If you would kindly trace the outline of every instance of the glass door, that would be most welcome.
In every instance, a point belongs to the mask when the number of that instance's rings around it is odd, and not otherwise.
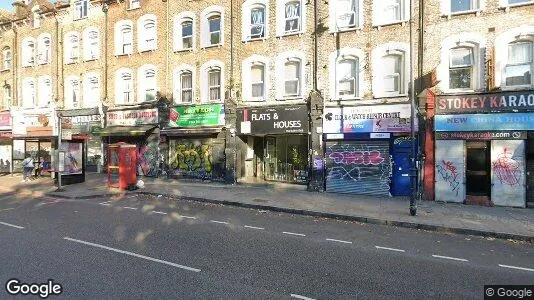
[[[266,137],[265,142],[266,142],[265,163],[265,179],[268,180],[276,180],[277,168],[276,142],[276,138],[274,137]]]

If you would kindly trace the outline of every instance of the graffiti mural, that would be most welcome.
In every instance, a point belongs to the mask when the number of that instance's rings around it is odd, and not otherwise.
[[[520,186],[521,174],[520,163],[512,158],[513,155],[506,147],[502,152],[497,155],[497,159],[493,163],[493,170],[494,174],[500,181],[502,185],[516,186]]]
[[[447,161],[443,160],[436,165],[437,174],[438,173],[441,180],[445,181],[448,185],[455,196],[458,196],[460,188],[460,183],[457,168],[452,161]]]
[[[174,175],[202,179],[211,179],[212,177],[213,166],[212,159],[212,146],[210,142],[206,140],[171,140],[170,145],[170,157],[169,162]]]
[[[148,141],[147,144],[143,144],[138,146],[138,157],[137,166],[139,175],[150,176],[157,176],[158,160],[159,162],[158,155],[158,141]]]
[[[391,172],[391,159],[389,153],[389,143],[370,144],[359,142],[353,142],[351,143],[329,143],[326,150],[327,166],[327,190],[337,192],[361,194],[382,195],[389,195],[389,188]]]

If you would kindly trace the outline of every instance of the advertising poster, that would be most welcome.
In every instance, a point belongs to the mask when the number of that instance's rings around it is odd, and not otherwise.
[[[212,104],[210,105],[184,106],[171,108],[169,118],[169,126],[176,128],[186,128],[202,126],[215,126],[224,125],[225,121],[224,116],[225,118],[223,107],[221,104]]]
[[[13,159],[16,160],[22,160],[26,157],[24,157],[25,153],[25,141],[23,140],[13,140]]]
[[[11,156],[12,146],[10,145],[0,145],[0,173],[9,173],[11,170],[12,159]]]
[[[64,164],[64,175],[68,175],[81,174],[82,172],[82,163],[83,165],[82,157],[83,159],[82,143],[75,143],[65,142],[67,143],[62,143],[60,151],[64,151],[65,155],[64,161],[63,166]]]

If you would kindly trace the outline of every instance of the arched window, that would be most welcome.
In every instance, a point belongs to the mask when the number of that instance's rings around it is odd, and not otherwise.
[[[50,34],[46,33],[42,34],[38,37],[38,60],[39,64],[46,64],[50,63],[51,57],[51,38]]]
[[[3,62],[3,70],[11,70],[12,66],[12,53],[10,48],[9,47],[5,47],[2,52]]]
[[[65,80],[64,89],[65,87],[65,93],[64,97],[65,101],[65,106],[72,109],[79,108],[83,107],[81,96],[81,83],[79,77],[75,76],[68,76]]]
[[[3,108],[6,109],[10,108],[12,104],[12,95],[11,86],[9,85],[4,85],[3,88]]]
[[[139,19],[138,24],[138,46],[140,52],[154,50],[157,48],[157,20],[155,15],[144,15]]]
[[[329,72],[330,76],[331,96],[332,100],[354,100],[361,97],[363,93],[364,80],[364,69],[360,66],[361,62],[365,60],[364,52],[359,49],[353,48],[343,48],[330,54],[330,65]]]
[[[65,44],[65,64],[70,64],[78,62],[80,54],[80,42],[79,33],[75,32],[68,32],[65,36],[64,42]]]
[[[223,33],[224,26],[223,21],[223,11],[222,7],[217,6],[213,6],[204,10],[202,14],[202,26],[201,39],[202,47],[209,47],[213,46],[222,45],[224,36]]]
[[[89,61],[98,59],[100,55],[100,46],[99,33],[98,28],[90,27],[85,29],[83,35],[84,37],[83,41],[84,45],[83,46],[84,60]]]
[[[243,33],[242,36],[244,41],[248,41],[258,39],[263,39],[267,37],[268,21],[268,16],[267,1],[263,0],[248,0],[243,4],[242,11],[243,26],[242,29]]]
[[[139,99],[139,101],[151,101],[156,100],[157,86],[157,70],[155,66],[151,65],[144,65],[139,69],[138,74]]]
[[[373,26],[381,26],[385,25],[398,23],[405,22],[409,19],[409,4],[407,0],[383,0],[379,1],[373,1]]]
[[[117,22],[115,26],[115,55],[129,55],[133,53],[133,22],[129,20],[122,20]]]
[[[242,68],[242,89],[243,101],[266,101],[268,90],[268,71],[269,59],[266,57],[257,55],[253,55],[243,61]]]
[[[73,3],[73,19],[76,20],[82,19],[87,17],[88,16],[89,4],[89,0],[74,0]]]
[[[449,71],[449,89],[473,89],[473,80],[474,58],[473,48],[469,47],[458,47],[450,50]]]
[[[21,56],[22,60],[21,65],[24,67],[30,67],[35,65],[36,46],[35,39],[31,38],[25,38],[22,43]]]
[[[520,40],[507,44],[508,51],[508,56],[504,70],[505,84],[507,86],[523,86],[527,87],[533,85],[533,75],[532,77],[534,66],[533,54],[534,52],[533,48],[534,42],[531,40]]]
[[[97,107],[100,101],[101,94],[100,91],[100,85],[99,74],[91,72],[84,75],[83,82],[83,96],[85,107]]]
[[[190,50],[194,49],[195,41],[194,26],[195,28],[195,14],[191,12],[184,12],[174,17],[174,51]]]
[[[22,90],[22,102],[24,108],[33,108],[37,106],[36,91],[36,86],[35,79],[33,78],[24,78],[22,84],[23,89]]]
[[[350,30],[362,27],[363,19],[363,14],[362,10],[363,4],[363,0],[329,0],[330,20],[330,32],[336,32]]]
[[[306,8],[302,0],[277,0],[277,35],[280,36],[288,35],[297,34],[303,33],[305,29],[305,12]]]
[[[403,43],[390,42],[390,43],[380,45],[373,50],[373,59],[372,63],[373,75],[373,93],[374,97],[389,97],[406,96],[407,94],[409,82],[409,72],[407,60],[409,48],[409,44]]]
[[[224,93],[223,89],[224,85],[223,66],[222,62],[216,60],[212,60],[204,64],[201,69],[202,71],[202,76],[201,80],[202,86],[202,102],[220,102],[224,100]]]
[[[173,82],[174,88],[173,98],[175,103],[194,103],[194,68],[189,65],[183,65],[175,69]]]
[[[48,76],[42,76],[38,78],[38,86],[39,106],[42,107],[47,107],[52,101],[52,84],[50,76],[46,75]]]
[[[129,104],[134,103],[134,95],[133,91],[134,89],[133,74],[131,69],[121,68],[116,73],[115,80],[115,100],[116,104]]]
[[[289,51],[280,54],[276,60],[276,74],[280,74],[277,79],[276,99],[282,100],[287,99],[302,98],[305,89],[304,84],[304,73],[305,57],[303,53],[299,51]]]

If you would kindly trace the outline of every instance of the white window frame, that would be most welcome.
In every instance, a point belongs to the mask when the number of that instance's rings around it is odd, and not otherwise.
[[[82,85],[84,103],[84,107],[89,108],[98,107],[101,99],[101,88],[100,75],[95,72],[89,72],[84,75]],[[96,86],[94,85],[96,81]]]
[[[289,60],[293,60],[297,59],[300,60],[300,68],[299,72],[300,76],[299,81],[299,91],[300,95],[296,96],[285,96],[285,76],[276,76],[276,100],[299,100],[304,98],[307,91],[307,75],[308,73],[306,67],[307,61],[304,53],[300,51],[287,51],[279,54],[276,58],[275,66],[276,74],[285,74],[285,65]]]
[[[242,8],[242,41],[245,42],[257,40],[264,40],[268,38],[269,30],[269,2],[266,0],[248,0],[243,3]],[[263,37],[251,37],[251,27],[254,25],[250,23],[252,15],[252,10],[261,7],[264,9],[263,32]]]
[[[48,107],[52,102],[52,91],[53,89],[51,77],[48,75],[44,75],[46,76],[40,76],[38,79],[38,106],[41,107]]]
[[[201,103],[220,103],[224,102],[225,98],[225,91],[226,93],[225,86],[226,86],[225,75],[224,63],[219,60],[210,60],[202,65],[200,69],[200,73],[201,93],[200,92],[201,98]],[[218,68],[221,73],[221,81],[220,100],[216,101],[209,101],[209,78],[208,73],[209,71]]]
[[[477,13],[477,16],[481,11],[485,10],[486,0],[470,0],[472,6],[479,6],[475,8],[470,10],[469,10],[454,12],[452,12],[451,3],[452,0],[440,0],[440,12],[442,16],[445,16],[450,17],[453,15],[457,15],[473,13]]]
[[[409,71],[410,73],[409,62],[409,55],[410,47],[408,43],[394,42],[390,42],[388,43],[379,45],[372,50],[372,92],[374,98],[400,97],[404,97],[408,96],[409,78],[410,80]],[[383,70],[383,58],[389,55],[402,55],[403,63],[402,74],[398,74],[401,76],[400,83],[402,85],[402,89],[400,93],[392,93],[384,91],[383,83],[383,79],[386,75]]]
[[[410,17],[409,10],[409,0],[373,0],[373,13],[372,11],[373,17],[373,26],[375,27],[384,26],[408,22]],[[385,11],[388,2],[399,1],[400,6],[401,6],[400,10],[401,16],[399,20],[386,19],[384,11]]]
[[[157,49],[158,39],[158,26],[157,19],[156,15],[152,14],[148,14],[140,17],[137,22],[138,30],[138,52],[152,51]],[[154,25],[152,30],[147,29],[146,26],[150,24]]]
[[[37,107],[37,84],[36,80],[32,77],[27,77],[22,80],[22,107],[25,108],[33,108]],[[33,86],[33,91],[31,90],[31,86]],[[29,93],[32,92],[34,93]]]
[[[120,105],[130,105],[136,103],[135,94],[135,78],[134,80],[135,75],[132,69],[126,68],[121,68],[115,72],[115,104]],[[124,88],[123,82],[123,77],[126,73],[130,75],[131,87],[128,89],[129,93],[129,102],[123,101],[125,100],[124,95],[126,93],[127,89]]]
[[[365,92],[365,70],[362,66],[366,59],[365,53],[361,50],[357,48],[342,48],[337,51],[332,52],[329,56],[330,68],[329,66],[330,92],[330,98],[333,100],[357,100],[362,99]],[[358,69],[356,73],[357,77],[356,88],[355,92],[357,94],[353,96],[348,96],[340,97],[338,94],[338,77],[337,69],[338,63],[346,59],[356,59],[358,62]]]
[[[515,42],[524,41],[529,41],[534,43],[534,24],[529,26],[522,26],[514,28],[497,36],[495,40],[495,86],[499,87],[503,90],[521,90],[534,88],[534,66],[531,66],[531,85],[507,86],[506,83],[505,69],[507,65],[508,57],[508,45]]]
[[[534,0],[524,1],[526,2],[510,4],[509,1],[510,0],[499,0],[499,7],[502,8],[507,9],[507,10],[512,7],[522,6],[527,5],[532,5],[534,4]]]
[[[11,85],[7,84],[3,86],[3,90],[2,94],[3,100],[2,104],[4,109],[7,109],[11,107],[12,103],[12,95],[13,91],[12,90]]]
[[[191,65],[187,64],[183,64],[175,68],[173,72],[173,100],[175,104],[195,104],[196,90],[196,73],[195,68]],[[191,102],[184,102],[182,98],[182,84],[181,75],[187,72],[190,73],[192,77],[192,93]]]
[[[450,36],[444,39],[441,43],[440,61],[436,71],[437,78],[439,82],[438,85],[441,91],[449,93],[472,91],[482,91],[485,87],[485,64],[486,41],[483,35],[476,33],[464,32],[459,34]],[[473,48],[473,60],[472,89],[450,89],[450,77],[449,70],[451,49],[465,47]]]
[[[67,32],[64,36],[64,58],[65,64],[70,64],[77,63],[80,59],[80,35],[78,32],[74,31],[69,31],[71,32]],[[76,39],[76,41],[72,40]]]
[[[195,13],[187,11],[189,12],[183,12],[174,17],[174,24],[173,28],[174,32],[173,37],[173,48],[175,52],[182,51],[194,51],[196,46],[196,30],[195,32],[196,24]],[[183,45],[182,24],[187,21],[192,21],[192,48],[184,48]]]
[[[72,6],[73,20],[79,20],[83,19],[88,18],[89,14],[90,6],[90,1],[88,0],[73,0]]]
[[[83,57],[84,61],[88,61],[97,60],[100,58],[100,34],[98,28],[94,27],[87,27],[83,32],[83,40],[82,38],[83,46]]]
[[[301,0],[276,0],[276,9],[277,13],[276,20],[276,33],[277,37],[278,37],[303,34],[306,30],[306,16],[307,6],[305,5],[305,1]],[[300,2],[300,14],[301,12],[300,21],[300,30],[298,31],[286,32],[285,29],[286,22],[285,13],[285,7],[288,2],[293,2],[295,1]]]
[[[224,21],[224,11],[223,7],[219,6],[211,6],[202,11],[201,16],[201,47],[203,48],[216,47],[224,45],[225,22]],[[209,29],[209,18],[216,15],[220,15],[220,39],[218,44],[211,44],[211,33]]]
[[[138,102],[148,102],[152,101],[157,100],[157,92],[159,91],[158,84],[158,71],[156,66],[149,64],[145,64],[138,69]],[[154,100],[146,100],[146,96],[149,90],[153,90]],[[149,81],[147,77],[147,73],[153,73],[153,86],[148,85]]]
[[[51,35],[48,33],[43,33],[38,37],[37,42],[37,62],[41,65],[48,64],[51,62],[52,50],[52,44]],[[48,41],[48,48],[44,46],[46,46],[46,41]]]
[[[2,52],[2,63],[3,71],[11,70],[11,69],[13,65],[13,57],[12,53],[11,48],[7,46],[6,48],[5,46]]]
[[[332,33],[348,31],[362,29],[364,24],[364,13],[363,15],[364,1],[362,0],[352,0],[357,2],[357,10],[355,19],[357,20],[357,24],[354,26],[350,26],[342,27],[338,26],[338,22],[336,7],[338,0],[329,0],[329,22],[330,20],[329,32]]]
[[[36,62],[37,44],[35,39],[31,37],[27,37],[23,39],[21,53],[22,53],[21,58],[22,62],[21,63],[22,67],[31,67],[35,66]],[[33,52],[30,51],[30,44],[33,44]]]
[[[253,55],[243,60],[242,65],[242,98],[244,102],[263,102],[267,101],[270,90],[270,71],[269,58],[264,56],[257,55]],[[256,65],[262,65],[264,68],[263,88],[264,94],[260,97],[253,97],[252,88],[252,67]]]
[[[79,76],[70,75],[65,78],[64,87],[64,99],[65,103],[64,104],[66,108],[73,109],[78,109],[84,107],[82,99],[82,83]],[[77,92],[78,102],[75,106],[73,95]],[[73,83],[77,83],[77,87],[76,89]]]
[[[140,0],[129,0],[129,6],[128,8],[129,10],[138,9],[141,7]]]
[[[134,26],[133,21],[129,20],[119,20],[115,25],[115,32],[114,36],[115,44],[114,42],[115,51],[115,55],[118,56],[125,55],[129,55],[133,54],[134,48],[134,42],[135,38],[134,31]],[[129,27],[131,31],[131,41],[125,41],[122,30]],[[130,51],[123,51],[126,44],[132,45]]]

